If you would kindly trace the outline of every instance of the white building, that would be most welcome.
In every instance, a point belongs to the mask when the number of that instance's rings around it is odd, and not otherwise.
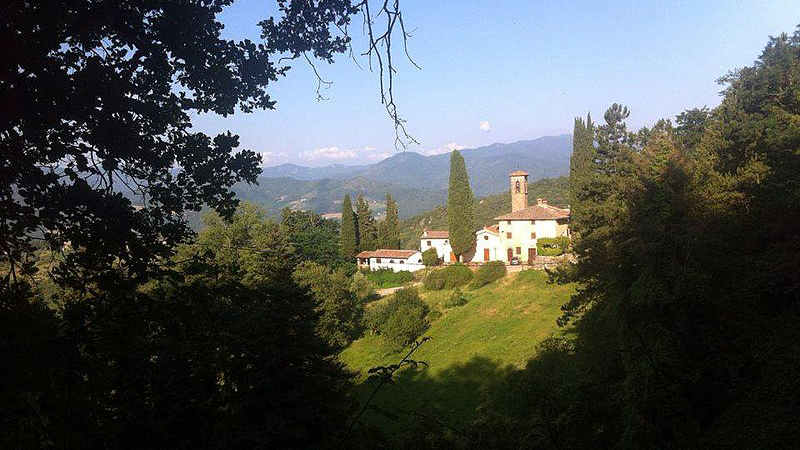
[[[455,255],[452,250],[449,240],[449,232],[445,230],[423,230],[423,233],[420,239],[420,251],[423,252],[431,248],[435,248],[439,259],[446,262],[448,261],[452,262],[456,260]]]
[[[475,252],[471,262],[483,262],[483,263],[495,260],[502,260],[502,255],[499,249],[500,249],[499,227],[495,225],[494,226],[486,227],[476,232],[476,241]]]
[[[356,255],[357,263],[360,268],[368,268],[369,270],[390,269],[396,272],[403,271],[408,271],[413,272],[424,268],[421,252],[414,250],[379,249],[374,251],[363,251]]]

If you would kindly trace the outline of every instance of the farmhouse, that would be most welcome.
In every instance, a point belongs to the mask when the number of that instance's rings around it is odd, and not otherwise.
[[[455,256],[449,242],[449,232],[446,230],[423,230],[423,233],[420,239],[420,250],[423,252],[431,248],[437,249],[436,250],[438,258],[443,261],[455,261]]]
[[[467,255],[463,255],[465,262],[485,263],[491,261],[501,261],[510,262],[516,257],[520,263],[531,263],[537,256],[537,241],[542,238],[569,237],[569,209],[562,209],[548,204],[547,200],[538,197],[534,205],[528,206],[528,173],[520,170],[510,173],[511,212],[495,218],[497,224],[476,231],[474,249]],[[425,230],[422,235],[420,247],[422,251],[432,247],[436,249],[440,258],[446,261],[455,261],[449,242],[449,235],[447,231]]]
[[[424,268],[421,252],[413,250],[379,249],[374,251],[363,251],[356,255],[358,267],[371,270],[390,269],[396,272],[401,271],[408,271],[413,272]]]

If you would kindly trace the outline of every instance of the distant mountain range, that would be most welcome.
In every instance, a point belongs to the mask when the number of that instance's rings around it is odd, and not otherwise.
[[[338,164],[312,168],[293,164],[286,164],[264,168],[258,185],[237,184],[234,189],[239,199],[260,204],[272,215],[277,216],[282,208],[305,209],[323,213],[340,212],[343,195],[350,194],[353,198],[361,193],[368,199],[374,212],[381,213],[385,208],[385,193],[391,193],[397,200],[401,218],[406,218],[446,203],[450,153],[426,156],[413,152],[398,152],[397,154],[372,165],[350,166]],[[505,191],[508,187],[508,174],[515,170],[526,170],[530,175],[529,181],[568,175],[570,154],[572,147],[572,135],[566,134],[507,144],[499,143],[473,149],[460,150],[465,159],[473,192],[477,198]]]
[[[566,134],[558,136],[550,136],[507,144],[498,143],[473,149],[460,150],[465,159],[473,190],[477,196],[489,195],[506,189],[508,172],[520,169],[528,172],[531,180],[560,176],[568,173],[570,152],[572,147],[572,135]],[[337,164],[314,168],[290,164],[286,164],[264,168],[261,177],[272,178],[288,177],[300,180],[310,180],[333,179],[342,180],[360,177],[414,188],[447,189],[450,153],[428,156],[413,152],[399,152],[395,155],[374,164],[359,166],[348,166]]]

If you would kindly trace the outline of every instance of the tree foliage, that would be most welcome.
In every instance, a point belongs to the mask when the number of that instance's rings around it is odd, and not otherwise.
[[[347,273],[340,269],[332,269],[313,262],[308,261],[300,264],[294,271],[293,278],[300,286],[308,289],[316,302],[316,311],[319,316],[316,332],[334,348],[343,348],[355,339],[360,336],[363,311],[363,301],[357,297],[351,289],[351,280]]]
[[[345,258],[350,259],[354,258],[359,247],[358,234],[358,227],[355,214],[352,208],[351,200],[349,195],[345,195],[342,203],[341,238],[341,255]]]
[[[465,163],[463,157],[458,151],[454,150],[451,155],[450,177],[449,182],[447,206],[447,220],[451,246],[457,257],[470,251],[474,243],[475,221],[473,208],[474,200]]]
[[[377,249],[378,243],[378,237],[376,224],[367,201],[362,194],[359,194],[356,201],[356,215],[358,242],[358,251],[372,251]]]
[[[378,247],[386,249],[400,249],[400,229],[397,204],[391,194],[386,194],[386,218],[378,225]]]

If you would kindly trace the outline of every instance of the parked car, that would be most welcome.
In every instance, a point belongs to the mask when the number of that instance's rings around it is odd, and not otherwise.
[[[511,258],[510,264],[513,265],[520,265],[521,263],[521,261],[519,257],[517,256],[515,256]]]

